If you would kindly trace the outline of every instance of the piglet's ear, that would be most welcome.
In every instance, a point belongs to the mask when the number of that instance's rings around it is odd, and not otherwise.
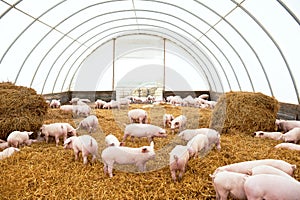
[[[143,148],[142,151],[142,153],[146,153],[150,151],[146,148]]]
[[[64,145],[67,145],[71,143],[72,141],[72,140],[68,138],[68,139],[65,140]]]
[[[151,141],[150,145],[153,149],[154,145],[154,143],[155,142]]]

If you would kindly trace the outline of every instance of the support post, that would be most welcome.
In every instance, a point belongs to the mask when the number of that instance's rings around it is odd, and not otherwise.
[[[166,79],[165,81],[166,77],[166,40],[164,37],[163,44],[163,55],[164,53],[163,58],[163,94],[165,91],[165,87]],[[163,95],[164,97],[164,94]]]
[[[113,68],[112,71],[113,71],[112,74],[112,91],[114,91],[115,85],[114,86],[115,82],[115,79],[114,81],[115,77],[115,48],[116,50],[115,45],[115,40],[117,39],[113,38],[113,53],[112,51],[113,56],[112,67]]]

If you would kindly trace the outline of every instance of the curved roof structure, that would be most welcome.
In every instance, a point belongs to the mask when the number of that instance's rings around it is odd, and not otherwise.
[[[261,92],[274,97],[283,102],[299,104],[300,62],[298,54],[300,50],[300,4],[295,0],[220,0],[216,1],[206,0],[172,0],[93,0],[86,1],[66,0],[39,1],[35,0],[0,0],[0,80],[34,88],[41,94],[80,90],[114,90],[119,84],[135,78],[145,82],[161,82],[166,89],[181,90],[209,90],[214,92],[241,91]]]

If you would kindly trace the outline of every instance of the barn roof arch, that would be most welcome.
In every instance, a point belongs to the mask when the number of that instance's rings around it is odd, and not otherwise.
[[[176,56],[189,65],[181,67],[192,73],[196,73],[204,84],[197,88],[214,92],[239,91],[261,92],[274,97],[283,102],[299,104],[300,61],[297,54],[300,47],[300,29],[299,25],[300,7],[296,0],[223,0],[219,1],[201,0],[188,0],[183,3],[179,0],[98,0],[86,1],[64,0],[45,1],[31,0],[0,0],[0,7],[0,77],[1,81],[11,81],[17,84],[32,87],[43,94],[76,90],[76,86],[82,82],[88,77],[95,77],[94,84],[86,85],[87,90],[97,89],[95,85],[101,81],[101,74],[110,67],[115,60],[119,65],[122,59],[134,52],[142,58],[143,52],[152,53],[161,59],[160,55],[167,52],[166,61],[168,67],[175,69],[174,63],[168,62],[168,57]],[[97,62],[104,64],[100,68],[97,64],[90,66]],[[195,81],[190,84],[200,84]],[[97,69],[88,71],[84,69]],[[82,73],[86,75],[81,79]],[[126,46],[126,42],[131,45]],[[186,79],[190,78],[182,75]]]

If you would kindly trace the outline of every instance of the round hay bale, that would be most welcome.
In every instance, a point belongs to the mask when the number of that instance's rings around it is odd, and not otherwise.
[[[34,131],[33,137],[36,137],[39,130],[44,120],[44,116],[47,112],[48,106],[44,99],[42,95],[38,95],[34,89],[21,86],[17,86],[12,83],[8,82],[2,82],[0,85],[0,122],[1,126],[0,133],[0,139],[6,139],[9,134],[13,131],[17,130],[22,131]]]
[[[268,96],[261,93],[245,92],[229,92],[220,96],[217,104],[212,113],[210,127],[217,130],[221,133],[226,133],[238,131],[247,133],[251,133],[255,131],[261,130],[266,131],[275,131],[275,122],[278,110],[279,110],[279,105],[278,101],[274,98]]]

